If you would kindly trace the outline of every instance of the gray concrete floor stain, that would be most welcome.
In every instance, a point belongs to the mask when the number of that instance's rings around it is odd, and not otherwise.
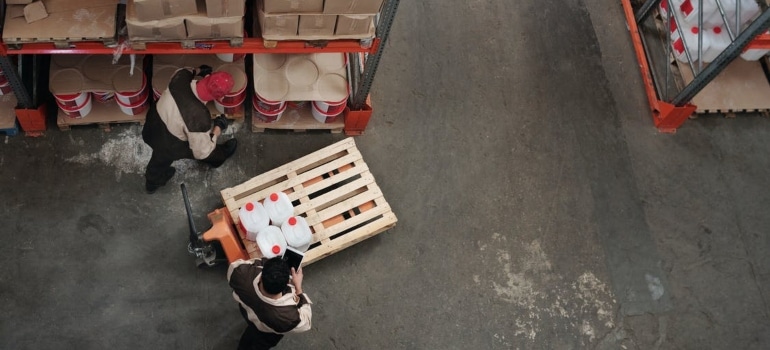
[[[562,3],[483,1],[456,4],[440,1],[402,2],[373,90],[375,114],[365,134],[355,141],[399,220],[397,227],[307,267],[305,288],[315,303],[312,331],[285,337],[278,349],[761,349],[769,347],[770,217],[764,212],[769,202],[768,119],[756,117],[690,119],[675,135],[663,135],[654,130],[619,3],[569,0]],[[239,138],[239,152],[219,169],[210,169],[193,161],[177,161],[178,172],[168,185],[149,197],[143,191],[143,169],[150,151],[141,141],[139,126],[116,126],[110,134],[87,126],[61,132],[52,127],[43,138],[7,137],[0,146],[0,220],[5,251],[0,260],[0,299],[6,306],[0,317],[1,349],[234,349],[244,325],[225,281],[225,266],[199,270],[187,250],[187,224],[179,184],[187,184],[198,228],[208,228],[205,213],[222,206],[220,191],[344,138],[333,134],[252,133],[249,122],[234,125],[225,136]]]

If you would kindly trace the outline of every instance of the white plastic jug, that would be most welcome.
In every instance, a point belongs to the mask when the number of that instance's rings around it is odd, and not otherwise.
[[[720,0],[731,29],[737,37],[736,28],[736,4],[740,1],[740,18],[741,30],[744,25],[751,22],[761,11],[756,1],[754,0]],[[719,18],[721,21],[721,16]]]
[[[721,26],[716,26],[708,30],[704,31],[704,47],[707,46],[707,49],[703,51],[703,62],[711,62],[731,44],[731,40],[726,30]],[[708,45],[705,44],[707,41]]]
[[[700,8],[699,0],[683,0],[678,3],[676,8],[680,18],[689,25],[697,26],[699,19],[699,13],[703,11],[703,24],[716,25],[723,23],[715,0],[703,0],[703,9]],[[685,27],[683,23],[681,27]]]
[[[312,237],[312,233],[309,226],[304,218],[300,216],[292,216],[284,222],[281,228],[288,245],[303,252],[307,251],[311,243]]]
[[[682,27],[681,30],[684,36],[684,40],[679,36],[679,32],[677,30],[672,36],[672,50],[677,59],[682,62],[687,62],[687,57],[685,49],[690,52],[690,57],[694,63],[698,60],[698,37],[700,32],[697,26],[690,27]],[[705,52],[708,48],[709,41],[704,37],[702,44],[702,51]]]
[[[264,206],[267,211],[273,225],[281,227],[282,223],[294,214],[294,209],[291,201],[285,193],[281,192],[276,192],[270,194],[264,201]]]
[[[247,239],[255,241],[258,232],[269,225],[270,220],[267,212],[262,204],[256,201],[247,203],[239,209],[239,217],[242,228],[247,232]]]
[[[268,226],[260,230],[257,236],[256,242],[263,256],[267,258],[272,258],[278,256],[282,256],[286,249],[286,241],[280,228],[275,226]]]

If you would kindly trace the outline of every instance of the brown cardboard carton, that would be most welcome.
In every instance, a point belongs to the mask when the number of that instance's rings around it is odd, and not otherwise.
[[[298,32],[298,36],[330,36],[334,34],[337,17],[336,15],[300,15],[299,21]]]
[[[268,37],[273,38],[279,37],[281,38],[296,37],[297,35],[299,19],[299,15],[291,15],[287,14],[277,15],[267,14],[260,8],[258,12],[258,17],[260,25],[262,36],[268,38]]]
[[[328,14],[378,14],[383,3],[383,0],[326,0],[324,6],[323,13]]]
[[[208,17],[214,18],[225,17],[239,17],[244,16],[245,12],[245,0],[206,0],[206,9]]]
[[[185,23],[187,31],[187,37],[193,39],[235,38],[243,37],[244,31],[243,17],[232,17],[210,18],[204,15],[202,16],[186,16]]]
[[[335,32],[335,35],[365,35],[369,33],[374,16],[372,15],[339,15],[337,21]]]
[[[128,35],[130,40],[174,40],[185,39],[187,35],[185,27],[184,17],[173,17],[160,20],[141,21],[137,18],[133,1],[129,1],[127,5],[126,20]]]
[[[24,17],[24,5],[8,5],[7,8],[8,17],[12,19],[13,18]]]
[[[36,1],[32,3],[25,6],[23,12],[27,23],[31,23],[48,17],[48,13],[46,10],[45,6],[42,1]]]
[[[195,0],[129,0],[128,2],[134,4],[136,19],[142,21],[161,20],[170,18],[198,13],[198,6]]]
[[[47,11],[49,14],[75,11],[83,9],[111,6],[117,6],[119,2],[118,0],[80,0],[76,1],[68,0],[43,0]]]
[[[265,12],[269,14],[288,13],[296,14],[297,13],[322,13],[324,5],[324,0],[264,0],[264,6]]]
[[[16,4],[25,5],[30,3],[34,0],[6,0],[5,3],[9,5],[18,5]]]

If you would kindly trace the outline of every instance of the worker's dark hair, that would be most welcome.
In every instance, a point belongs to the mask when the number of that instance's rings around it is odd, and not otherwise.
[[[270,294],[277,294],[283,292],[287,287],[290,275],[290,268],[286,262],[280,257],[276,257],[269,259],[264,263],[262,271],[261,280],[264,290]]]

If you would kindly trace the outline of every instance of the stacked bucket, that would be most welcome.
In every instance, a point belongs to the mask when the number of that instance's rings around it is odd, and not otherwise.
[[[125,67],[127,69],[119,69],[113,76],[113,90],[83,91],[77,93],[63,94],[54,94],[58,106],[69,118],[81,118],[85,117],[92,111],[93,101],[102,104],[117,104],[122,112],[127,115],[139,115],[147,110],[149,106],[149,91],[147,87],[147,79],[143,72],[135,73],[137,75],[130,75],[129,68]]]

